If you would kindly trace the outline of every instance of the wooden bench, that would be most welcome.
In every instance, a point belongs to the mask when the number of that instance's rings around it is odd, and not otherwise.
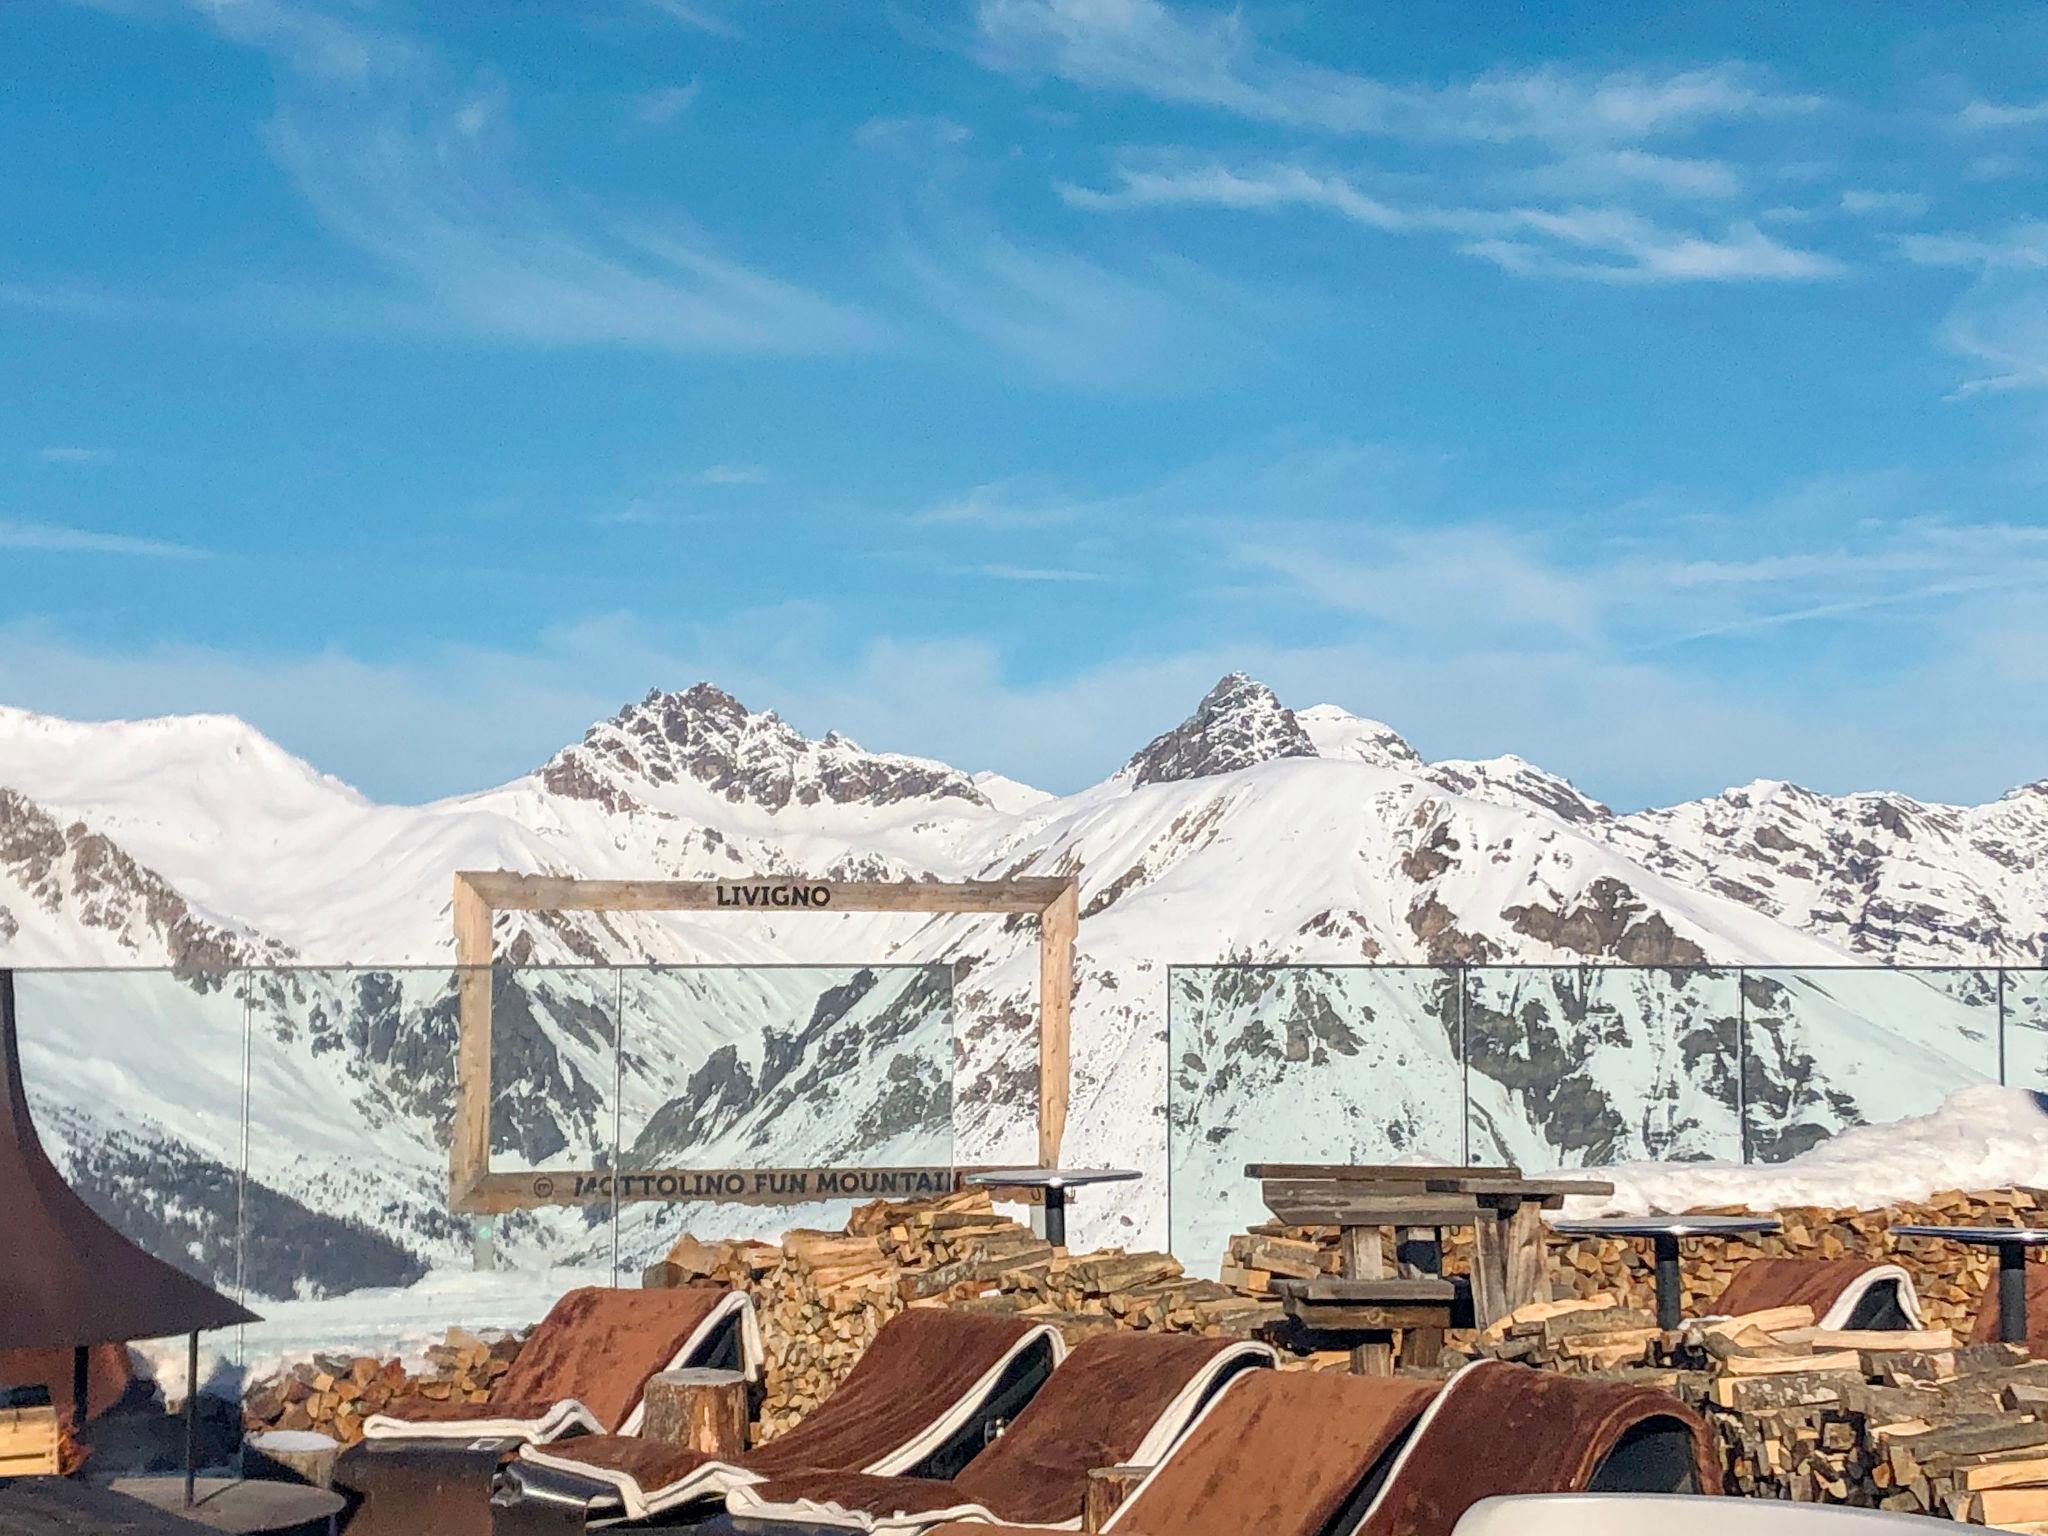
[[[1277,1280],[1274,1287],[1289,1316],[1305,1329],[1339,1339],[1352,1350],[1353,1369],[1363,1374],[1391,1375],[1396,1357],[1404,1365],[1431,1366],[1440,1358],[1445,1330],[1470,1320],[1469,1289],[1463,1282],[1436,1277],[1367,1279],[1321,1277]]]

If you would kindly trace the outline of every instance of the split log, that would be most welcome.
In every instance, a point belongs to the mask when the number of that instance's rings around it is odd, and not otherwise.
[[[1086,1484],[1081,1528],[1084,1533],[1099,1533],[1105,1530],[1111,1518],[1152,1469],[1148,1466],[1117,1465],[1090,1470]]]
[[[732,1459],[745,1451],[748,1420],[747,1383],[740,1372],[695,1368],[678,1368],[658,1373],[647,1382],[642,1435],[652,1441],[679,1446],[722,1459]]]

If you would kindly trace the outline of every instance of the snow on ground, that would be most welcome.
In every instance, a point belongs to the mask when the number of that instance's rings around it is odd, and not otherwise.
[[[1565,1202],[1563,1217],[1671,1212],[1725,1205],[1765,1212],[1795,1206],[1876,1209],[1895,1202],[1920,1200],[1941,1190],[1978,1191],[2020,1185],[2048,1185],[2048,1094],[1984,1084],[1957,1090],[1929,1114],[1847,1129],[1798,1157],[1773,1165],[1637,1162],[1579,1174],[1611,1180],[1616,1194],[1607,1198],[1575,1197]]]
[[[410,1287],[364,1289],[333,1297],[252,1304],[264,1321],[236,1330],[221,1330],[201,1337],[200,1374],[205,1391],[239,1397],[241,1386],[277,1372],[286,1365],[326,1351],[402,1358],[411,1370],[424,1366],[427,1346],[441,1342],[451,1325],[475,1331],[520,1329],[539,1320],[563,1293],[578,1286],[613,1284],[609,1267],[588,1269],[552,1268],[484,1272],[447,1268],[433,1270]],[[183,1401],[186,1375],[186,1339],[181,1337],[137,1342],[129,1346],[171,1403]]]

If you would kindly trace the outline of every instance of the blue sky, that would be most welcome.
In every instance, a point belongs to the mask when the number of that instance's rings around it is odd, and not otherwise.
[[[987,0],[898,7],[663,0],[430,5],[390,0],[13,0],[0,27],[0,701],[79,716],[227,709],[378,796],[421,798],[511,777],[645,689],[710,678],[804,726],[1072,789],[1109,771],[1229,668],[1390,721],[1432,757],[1518,752],[1627,807],[1766,776],[1974,801],[2048,774],[2048,15],[2037,5],[1692,6],[1673,16],[1611,5],[1169,7],[1146,0]]]

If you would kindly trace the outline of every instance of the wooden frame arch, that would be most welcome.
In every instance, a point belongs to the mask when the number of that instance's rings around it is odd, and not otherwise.
[[[650,1200],[820,1198],[822,1194],[879,1192],[865,1183],[857,1190],[792,1188],[791,1177],[809,1170],[753,1170],[763,1178],[738,1191],[728,1182],[705,1188],[699,1171],[657,1170],[616,1180],[602,1170],[492,1171],[490,1157],[493,919],[499,911],[671,911],[743,913],[850,912],[1035,915],[1040,927],[1038,1153],[1040,1165],[1057,1166],[1068,1110],[1070,1027],[1074,948],[1079,919],[1077,878],[1032,876],[969,882],[832,881],[773,876],[727,881],[604,880],[468,871],[454,875],[452,908],[459,998],[455,1109],[450,1138],[450,1205],[456,1211],[487,1214],[522,1208],[621,1199]],[[904,1170],[905,1175],[934,1178],[936,1170]],[[915,1179],[902,1193],[929,1193]]]

